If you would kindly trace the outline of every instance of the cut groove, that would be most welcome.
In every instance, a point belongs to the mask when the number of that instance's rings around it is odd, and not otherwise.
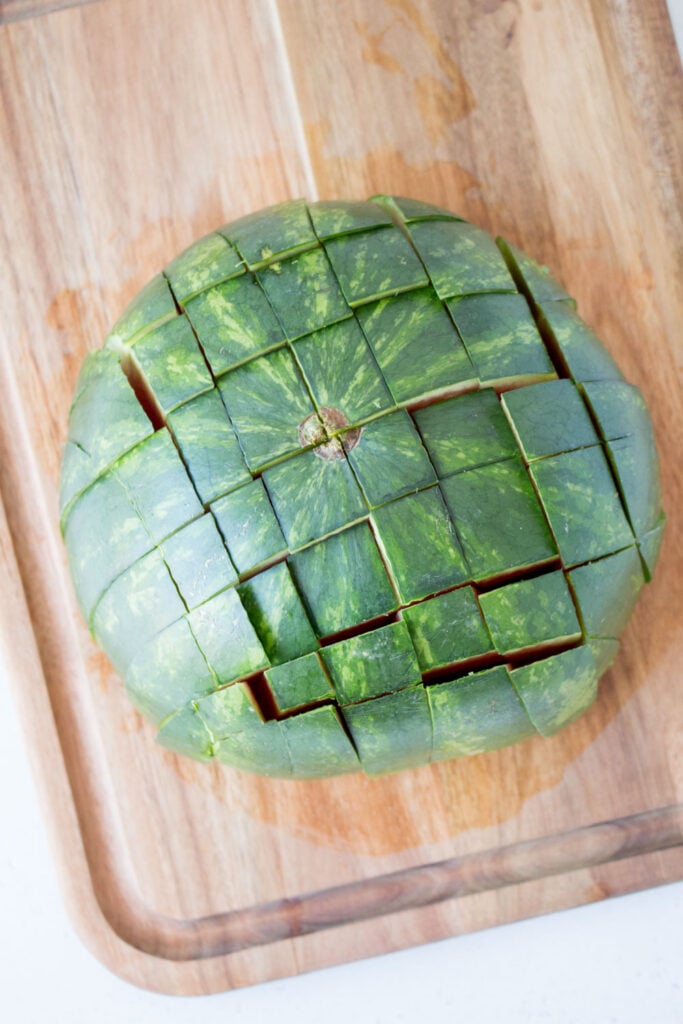
[[[184,312],[180,304],[173,288],[170,280],[168,276],[165,271],[162,271],[162,276],[166,281],[167,285],[175,306],[177,315],[184,316]]]
[[[253,701],[263,720],[268,721],[279,719],[280,713],[274,695],[267,681],[264,669],[238,680],[246,686],[250,693]]]
[[[130,350],[126,350],[122,353],[119,363],[121,369],[132,389],[142,409],[156,432],[166,425],[165,416],[141,368]]]
[[[528,287],[524,278],[513,261],[509,260],[500,243],[503,239],[495,238],[495,243],[501,254],[518,291],[525,299],[550,359],[556,371],[559,378],[568,378],[574,380],[562,353],[548,329],[544,327],[539,308]],[[557,301],[567,301],[565,300],[553,300]]]
[[[333,698],[329,697],[323,700],[308,702],[286,710],[281,712],[278,708],[276,719],[279,721],[283,721],[294,718],[309,711],[328,706],[333,708],[339,711],[339,706]]]
[[[400,615],[401,609],[378,616],[364,622],[322,637],[319,641],[321,647],[327,647],[341,641],[349,639],[369,633],[400,620]]]
[[[529,665],[565,652],[586,645],[582,635],[571,639],[546,641],[515,652],[508,653],[505,657],[510,668],[516,668]]]
[[[398,408],[405,408],[409,414],[424,408],[436,405],[450,398],[482,390],[478,381],[473,379],[464,382],[446,386],[399,404]]]
[[[564,568],[559,556],[555,556],[544,561],[533,565],[502,572],[479,581],[473,582],[473,587],[478,594],[493,590],[500,586],[530,580]]]
[[[506,658],[494,650],[481,655],[475,656],[456,662],[425,671],[422,675],[422,681],[425,686],[446,682],[468,675],[472,673],[503,665],[506,663]]]
[[[536,662],[584,645],[583,637],[566,640],[555,640],[532,645],[516,652],[503,655],[495,651],[427,671],[422,674],[423,686],[427,686],[453,681],[487,669],[504,666],[511,669],[532,664]]]

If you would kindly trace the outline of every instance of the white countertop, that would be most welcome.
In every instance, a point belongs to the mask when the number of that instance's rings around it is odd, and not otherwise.
[[[6,930],[0,948],[0,997],[11,1024],[141,1024],[237,1021],[318,1024],[322,1015],[326,1024],[379,1024],[417,1021],[522,1024],[683,1024],[683,882],[519,923],[231,993],[187,999],[156,995],[137,989],[115,977],[86,951],[74,934],[63,907],[8,683],[0,667],[0,914]],[[683,41],[683,0],[668,0],[680,49]]]

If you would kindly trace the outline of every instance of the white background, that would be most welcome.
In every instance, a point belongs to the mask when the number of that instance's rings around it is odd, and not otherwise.
[[[649,891],[311,974],[216,996],[188,998],[160,996],[141,991],[116,978],[87,953],[74,934],[63,909],[30,774],[31,769],[0,664],[0,1002],[3,1018],[13,1024],[178,1024],[182,1022],[271,1021],[275,1024],[342,1024],[380,1024],[418,1021],[517,1024],[683,1024],[683,882]],[[668,0],[680,51],[683,43],[683,0]]]

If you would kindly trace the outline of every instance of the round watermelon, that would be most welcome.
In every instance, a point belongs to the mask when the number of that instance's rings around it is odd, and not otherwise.
[[[599,678],[616,657],[620,635],[657,559],[664,522],[651,421],[639,389],[626,382],[612,358],[543,266],[448,211],[414,200],[378,195],[369,201],[288,202],[245,217],[200,239],[152,279],[121,316],[102,347],[84,359],[71,410],[61,478],[61,524],[79,605],[90,629],[118,671],[134,704],[158,727],[158,742],[177,752],[268,775],[306,779],[362,770],[373,775],[500,747],[536,735],[549,736],[576,718],[595,699]]]

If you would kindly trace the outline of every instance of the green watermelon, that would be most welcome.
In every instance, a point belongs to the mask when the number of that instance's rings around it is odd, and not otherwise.
[[[590,706],[641,589],[655,569],[664,524],[655,443],[646,405],[544,266],[447,211],[416,200],[378,195],[368,201],[287,202],[243,218],[197,241],[154,278],[125,311],[100,350],[88,354],[77,383],[62,462],[61,524],[78,601],[90,629],[118,671],[134,704],[158,727],[158,742],[179,753],[267,775],[306,779],[362,770],[374,775],[501,747],[531,736],[550,736]]]

